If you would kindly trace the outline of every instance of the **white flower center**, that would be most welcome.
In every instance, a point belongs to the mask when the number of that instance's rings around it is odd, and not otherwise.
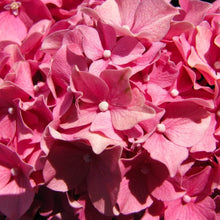
[[[220,61],[216,61],[214,64],[214,68],[216,69],[220,69]]]
[[[185,203],[189,203],[191,201],[191,197],[187,195],[184,195],[183,198],[182,198]]]
[[[67,92],[72,93],[71,87],[69,85],[67,88]]]
[[[172,89],[170,93],[173,97],[175,97],[179,95],[179,91],[176,89]]]
[[[157,125],[157,131],[161,133],[164,133],[166,130],[166,128],[164,124],[161,123]]]
[[[11,170],[11,173],[12,176],[17,176],[19,174],[19,170],[16,168],[11,168],[10,172]]]
[[[15,111],[13,107],[9,107],[8,109],[8,113],[11,115],[12,115],[16,112]]]
[[[127,30],[130,31],[130,29],[128,25],[123,25],[122,27]]]
[[[34,90],[35,92],[39,92],[39,88],[40,89],[38,85],[34,85]]]
[[[103,100],[100,104],[99,102],[99,106],[98,106],[100,111],[103,112],[107,111],[109,107],[109,106],[108,102],[104,101]]]
[[[21,2],[17,1],[15,1],[11,2],[11,3],[4,6],[5,9],[7,10],[11,10],[11,11],[16,17],[18,15],[18,11],[21,5]]]
[[[111,51],[109,50],[104,50],[103,55],[104,58],[110,58],[111,56]]]

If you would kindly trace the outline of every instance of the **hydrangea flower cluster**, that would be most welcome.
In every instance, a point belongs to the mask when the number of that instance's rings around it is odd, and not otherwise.
[[[0,219],[17,220],[48,219],[113,220],[162,220],[212,220],[220,218],[220,0],[210,3],[198,0],[179,0],[179,6],[175,7],[167,0],[1,0],[0,5],[0,169]]]

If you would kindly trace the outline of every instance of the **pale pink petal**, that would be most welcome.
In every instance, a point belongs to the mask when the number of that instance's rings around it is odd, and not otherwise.
[[[78,26],[77,29],[78,29],[82,32],[83,38],[83,46],[84,52],[88,58],[92,60],[96,60],[102,57],[103,55],[104,50],[101,43],[97,30],[91,27],[86,26],[82,25],[83,26]]]
[[[155,189],[151,194],[157,199],[163,201],[171,201],[179,198],[183,196],[185,193],[184,191],[180,192],[182,191],[177,192],[175,189],[174,185],[170,182],[166,180],[162,183],[162,184]]]
[[[212,113],[211,117],[211,121],[209,126],[205,134],[201,140],[190,149],[190,152],[198,152],[198,151],[213,152],[216,148],[216,141],[217,141],[215,137],[214,136],[216,126],[216,122],[215,117]]]
[[[10,12],[6,11],[2,11],[0,14],[0,40],[3,41],[11,41],[16,43],[21,44],[21,41],[26,37],[27,31],[27,30],[24,24],[20,19],[20,18],[13,15]]]
[[[205,2],[197,0],[180,0],[179,3],[181,7],[186,13],[186,14],[184,17],[184,21],[187,21],[193,23],[194,25],[198,25],[204,18],[206,12],[211,8],[211,4],[210,4],[207,2]]]
[[[167,208],[165,212],[165,218],[168,219],[177,219],[182,220],[191,219],[208,220],[206,219],[215,220],[215,213],[214,208],[215,210],[215,204],[213,199],[209,197],[206,197],[205,199],[197,203],[189,202],[191,203],[186,204],[182,204],[182,203],[181,199],[175,200],[167,203]]]
[[[120,26],[122,25],[120,13],[117,2],[114,0],[106,0],[101,6],[97,6],[95,9],[95,11],[100,18],[105,21],[107,21],[108,24],[115,26],[115,25]]]
[[[96,116],[94,120],[91,125],[90,130],[93,132],[100,132],[104,134],[108,137],[115,140],[120,140],[122,139],[117,133],[113,127],[111,119],[111,116],[110,111],[107,111],[103,112],[99,112]]]
[[[196,39],[196,50],[201,59],[203,59],[205,62],[206,58],[205,57],[207,53],[210,49],[211,45],[211,41],[212,35],[213,35],[210,27],[206,27],[209,26],[208,22],[204,22],[203,25],[198,25],[197,28],[198,34],[197,32]]]
[[[0,190],[0,211],[5,214],[8,218],[13,220],[17,219],[23,215],[28,209],[31,205],[32,202],[34,198],[34,190],[30,188],[30,184],[27,179],[20,177],[19,180],[13,180],[8,183],[5,187]]]
[[[104,59],[98,59],[100,60],[93,61],[90,66],[89,68],[89,72],[97,76],[100,76],[101,72],[105,70],[105,68],[106,70],[110,62],[109,58],[108,60]]]
[[[165,35],[168,31],[170,27],[170,22],[173,17],[177,14],[177,9],[173,7],[169,4],[163,0],[144,0],[139,3],[139,4],[136,11],[134,24],[132,28],[132,32],[136,34],[139,34],[140,37],[145,37],[153,41],[157,41],[164,37]]]
[[[136,125],[138,123],[145,120],[149,119],[153,117],[155,112],[152,108],[145,105],[146,106],[134,106],[130,107],[127,109],[117,108],[111,109],[112,122],[115,129],[120,130],[125,130],[130,129]]]
[[[116,1],[118,5],[118,9],[120,13],[121,21],[121,26],[126,25],[131,29],[133,25],[136,11],[140,2],[139,0],[135,1],[131,0],[118,0]]]

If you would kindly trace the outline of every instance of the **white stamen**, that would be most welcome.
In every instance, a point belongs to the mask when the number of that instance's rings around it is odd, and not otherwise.
[[[9,107],[8,109],[8,113],[11,115],[12,115],[16,112],[15,111],[13,107]]]
[[[216,61],[214,64],[214,68],[216,69],[220,69],[220,61]]]
[[[84,161],[87,163],[91,162],[91,158],[92,159],[90,154],[85,154],[83,157]]]
[[[17,176],[19,174],[19,170],[16,168],[11,168],[10,172],[11,170],[11,173],[12,176]]]
[[[170,93],[173,97],[175,97],[179,95],[179,91],[176,89],[172,89]]]
[[[123,25],[122,27],[127,30],[130,31],[130,29],[128,25]]]
[[[39,88],[40,89],[38,85],[34,85],[34,90],[35,92],[39,92]]]
[[[191,201],[191,197],[187,195],[184,195],[183,198],[182,198],[185,203],[189,203]]]
[[[74,66],[76,71],[79,72],[80,71],[78,66],[76,65]]]
[[[109,50],[104,50],[103,55],[104,58],[110,58],[111,56],[111,51]]]
[[[118,216],[120,213],[116,207],[115,205],[113,208],[113,212],[115,216]]]
[[[157,125],[157,131],[161,133],[164,133],[166,130],[166,128],[164,124],[161,123]]]
[[[150,75],[147,75],[146,80],[148,83],[150,80]]]
[[[109,106],[108,102],[104,101],[103,100],[100,104],[99,102],[99,106],[98,106],[100,111],[103,112],[107,111],[109,107]]]
[[[72,93],[71,87],[69,85],[67,88],[67,92]]]

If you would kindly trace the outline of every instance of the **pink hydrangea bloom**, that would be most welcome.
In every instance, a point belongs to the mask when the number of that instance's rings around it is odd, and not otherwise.
[[[5,220],[57,219],[116,220],[184,220],[195,219],[214,220],[220,217],[220,81],[219,77],[220,69],[220,0],[216,0],[212,3],[202,0],[182,0],[176,1],[162,0],[1,0],[0,6],[0,219]]]

